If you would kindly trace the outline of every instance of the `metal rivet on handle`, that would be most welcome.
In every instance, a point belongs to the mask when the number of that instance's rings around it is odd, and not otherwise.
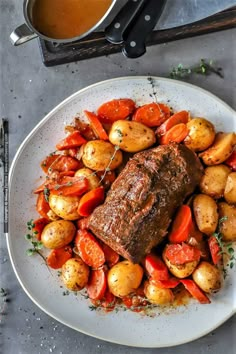
[[[130,44],[131,47],[135,47],[136,46],[136,42],[135,41],[131,41]]]
[[[151,17],[150,15],[145,15],[145,18],[144,16],[145,21],[150,21]]]
[[[120,23],[118,22],[114,24],[114,28],[119,29],[120,27]]]

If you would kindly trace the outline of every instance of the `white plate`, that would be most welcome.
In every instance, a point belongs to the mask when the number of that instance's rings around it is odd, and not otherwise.
[[[181,307],[173,311],[162,311],[153,318],[128,311],[123,312],[103,314],[99,312],[89,310],[87,300],[73,294],[66,296],[62,295],[63,290],[56,273],[52,276],[38,256],[26,257],[25,252],[28,246],[24,236],[26,229],[26,222],[37,215],[35,211],[35,197],[31,192],[40,182],[39,178],[42,174],[39,163],[49,152],[54,151],[55,144],[64,136],[64,124],[71,122],[74,116],[81,113],[84,109],[95,110],[101,103],[115,98],[128,97],[136,100],[140,104],[154,101],[151,96],[153,89],[147,77],[124,77],[98,83],[81,90],[65,100],[46,116],[33,130],[21,145],[13,161],[10,172],[9,234],[8,239],[8,247],[12,264],[17,277],[22,287],[35,304],[52,317],[66,325],[89,335],[112,342],[139,347],[161,347],[177,345],[196,339],[210,332],[225,321],[235,313],[236,303],[236,283],[235,270],[231,272],[219,294],[213,297],[211,305],[200,305],[194,301],[186,307]],[[218,98],[204,90],[188,84],[173,80],[156,77],[154,80],[158,101],[168,103],[176,111],[185,109],[191,111],[192,115],[205,117],[214,123],[217,130],[236,131],[236,114],[231,108]]]

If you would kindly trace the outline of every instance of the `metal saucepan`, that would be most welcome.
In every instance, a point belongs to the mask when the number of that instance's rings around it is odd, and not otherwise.
[[[86,32],[76,37],[65,39],[56,39],[48,37],[44,35],[37,31],[33,24],[32,19],[32,11],[34,4],[35,0],[24,0],[23,7],[23,12],[26,23],[23,24],[15,29],[10,35],[10,39],[13,45],[17,46],[35,38],[39,37],[47,41],[59,43],[67,43],[71,42],[76,41],[83,38],[92,32],[100,26],[108,16],[113,8],[115,4],[118,0],[113,0],[110,6],[107,11],[101,19],[91,28]]]

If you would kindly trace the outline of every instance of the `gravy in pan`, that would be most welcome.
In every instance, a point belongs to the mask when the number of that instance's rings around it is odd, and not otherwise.
[[[76,37],[86,32],[96,24],[103,16],[111,5],[112,0],[36,0],[33,7],[32,18],[32,22],[35,28],[41,33],[48,37],[58,39],[66,39]]]

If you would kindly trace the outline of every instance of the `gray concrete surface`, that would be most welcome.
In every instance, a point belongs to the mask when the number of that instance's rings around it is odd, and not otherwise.
[[[62,100],[79,89],[93,83],[110,78],[128,75],[150,75],[167,76],[172,67],[180,63],[190,65],[198,62],[200,58],[213,59],[224,68],[224,80],[212,75],[208,77],[193,76],[188,81],[206,89],[220,97],[236,109],[236,29],[226,31],[149,48],[145,56],[137,60],[127,60],[120,54],[105,57],[52,68],[45,68],[41,62],[37,41],[33,41],[23,46],[16,48],[12,47],[8,39],[11,30],[22,22],[21,5],[22,1],[16,0],[0,0],[0,115],[9,119],[10,125],[10,159],[12,159],[20,143],[43,116]],[[175,348],[151,349],[130,348],[101,341],[72,330],[53,320],[34,305],[21,288],[13,272],[8,255],[5,240],[2,233],[3,228],[1,216],[0,260],[0,286],[8,291],[8,302],[4,303],[0,297],[0,306],[3,311],[0,315],[0,353],[6,354],[67,353],[95,354],[99,353],[130,354],[146,353],[179,354],[223,354],[232,354],[236,352],[236,317],[232,318],[212,333],[196,341]]]

